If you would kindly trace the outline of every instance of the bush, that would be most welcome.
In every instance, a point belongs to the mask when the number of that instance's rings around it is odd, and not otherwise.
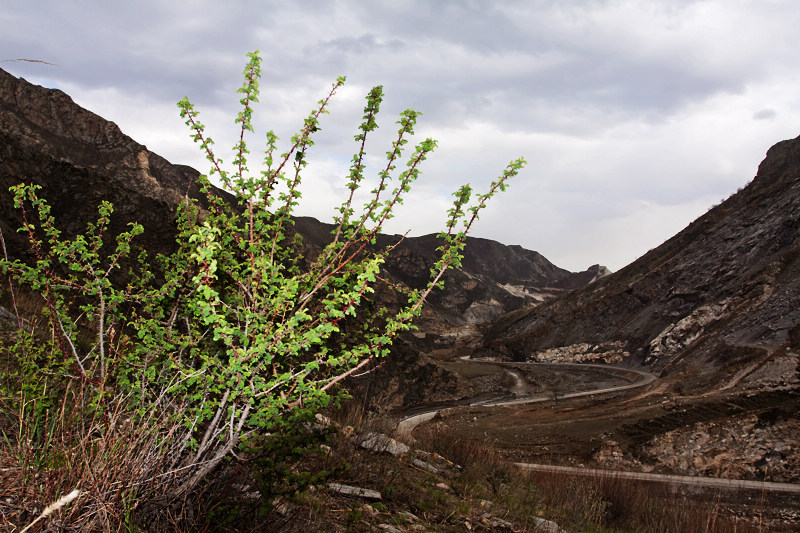
[[[41,443],[58,426],[77,440],[97,439],[113,450],[125,448],[129,436],[147,427],[139,465],[131,465],[126,479],[109,480],[121,500],[156,491],[168,500],[183,496],[212,474],[224,460],[258,448],[269,448],[282,430],[332,402],[339,382],[388,354],[396,335],[411,329],[429,293],[440,285],[445,269],[459,266],[466,235],[487,201],[524,167],[524,159],[513,160],[501,176],[470,206],[471,190],[467,184],[458,190],[441,237],[440,256],[424,288],[391,287],[401,293],[403,305],[395,312],[375,308],[369,297],[382,282],[381,266],[396,244],[380,250],[375,238],[420,173],[420,165],[437,144],[430,138],[417,144],[403,171],[394,176],[420,113],[408,109],[400,114],[399,128],[370,200],[357,211],[352,199],[364,180],[365,143],[369,134],[376,129],[383,88],[377,86],[369,92],[349,175],[350,196],[340,205],[329,244],[315,257],[302,257],[300,236],[293,229],[292,214],[300,199],[300,185],[309,147],[330,99],[345,80],[342,76],[309,116],[285,153],[277,155],[277,136],[268,131],[263,172],[250,173],[245,135],[251,131],[252,105],[258,101],[261,58],[250,53],[241,89],[240,137],[233,149],[232,171],[225,169],[188,98],[178,104],[195,140],[211,161],[211,173],[236,200],[230,203],[212,187],[207,176],[199,176],[207,208],[187,196],[177,210],[176,251],[153,258],[134,249],[141,225],[111,238],[106,234],[113,207],[105,201],[84,235],[64,238],[35,186],[15,186],[15,206],[21,209],[35,263],[4,259],[1,270],[17,285],[28,286],[42,296],[43,324],[33,333],[22,332],[15,350],[20,366],[3,376],[3,394],[32,441]],[[56,426],[35,425],[34,420],[50,420],[56,412],[63,414]]]

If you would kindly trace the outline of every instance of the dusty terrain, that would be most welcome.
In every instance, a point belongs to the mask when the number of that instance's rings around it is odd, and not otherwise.
[[[474,398],[462,399],[459,404],[442,410],[431,420],[419,425],[412,434],[441,433],[455,439],[492,444],[505,457],[515,462],[585,467],[619,471],[647,472],[799,484],[800,480],[800,395],[796,390],[764,391],[747,390],[747,384],[740,382],[736,387],[689,396],[679,394],[682,382],[666,379],[658,379],[641,387],[622,391],[570,398],[573,393],[622,386],[626,381],[625,374],[588,369],[581,371],[562,365],[495,364],[445,356],[440,353],[441,364],[485,391]],[[698,497],[716,497],[731,504],[731,513],[747,514],[748,501],[768,502],[776,521],[800,522],[800,494],[732,493],[695,489]],[[490,405],[509,399],[539,401],[514,405]],[[761,375],[751,376],[750,381],[767,378]]]
[[[797,417],[800,397],[796,390],[752,391],[743,386],[691,396],[678,394],[683,383],[668,379],[658,379],[639,387],[570,398],[576,394],[642,383],[633,378],[630,370],[609,366],[607,372],[597,366],[509,364],[470,360],[440,355],[444,367],[470,381],[479,393],[472,397],[428,407],[448,407],[429,424],[444,429],[462,438],[492,442],[514,461],[586,466],[786,482],[800,482],[800,422]],[[423,412],[426,406],[419,406],[414,412]],[[520,404],[507,405],[510,400]]]

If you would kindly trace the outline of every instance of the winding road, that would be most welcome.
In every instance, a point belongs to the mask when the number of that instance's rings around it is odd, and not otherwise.
[[[632,389],[643,387],[652,383],[657,379],[656,375],[649,372],[608,366],[609,365],[566,363],[558,363],[557,366],[573,367],[583,369],[589,368],[608,373],[614,373],[623,374],[631,377],[630,384],[559,395],[557,399],[566,399],[589,396],[614,392],[620,392]],[[539,395],[501,401],[484,403],[480,405],[505,406],[518,405],[541,402],[554,399],[552,395]],[[490,364],[501,365],[511,365],[518,366],[525,365],[554,366],[550,363],[515,363],[494,362]],[[517,374],[516,379],[522,380]]]
[[[630,377],[628,384],[559,395],[557,399],[568,399],[623,391],[643,387],[655,381],[657,376],[649,372],[608,366],[609,365],[566,363],[558,363],[557,366],[564,367],[573,367],[583,369],[589,368],[608,373],[617,373],[626,375]],[[522,397],[511,400],[505,400],[499,399],[470,402],[469,406],[512,406],[549,401],[553,399],[553,394],[541,394],[539,395]],[[440,411],[444,411],[447,409],[435,409],[402,419],[398,424],[397,428],[398,434],[406,438],[411,437],[411,432],[419,425],[434,418]],[[554,366],[550,363],[534,363],[504,362],[476,359],[468,359],[472,362],[489,364],[497,366]],[[513,377],[515,384],[511,391],[518,393],[525,389],[523,379],[515,371],[505,370]]]
[[[721,489],[738,490],[754,490],[768,492],[779,492],[800,494],[800,485],[796,484],[720,478],[699,477],[668,474],[662,474],[609,470],[548,465],[525,463],[513,463],[524,470],[574,475],[608,477],[612,477],[687,486]]]
[[[688,486],[721,489],[744,490],[757,490],[765,492],[776,492],[800,494],[800,485],[796,484],[729,479],[619,471],[570,467],[525,463],[515,463],[521,470],[589,476],[615,476],[621,478]],[[629,384],[561,395],[558,399],[566,399],[618,392],[644,387],[654,382],[658,376],[648,372],[614,367],[606,365],[559,363],[559,366],[574,366],[584,369],[589,367],[612,373],[618,372],[629,375],[632,380]],[[451,408],[428,411],[405,418],[398,423],[397,432],[402,437],[413,440],[411,433],[419,425],[434,418],[437,414]],[[513,406],[547,401],[552,399],[553,395],[538,395],[506,400],[491,400],[471,403],[467,405],[500,406]],[[526,390],[525,381],[516,372],[506,370],[515,379],[512,391],[518,394]],[[499,366],[514,365],[549,365],[545,363],[510,363],[469,359],[473,362],[482,362]]]

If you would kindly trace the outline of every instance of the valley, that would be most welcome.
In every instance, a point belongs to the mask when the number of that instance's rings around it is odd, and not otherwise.
[[[676,380],[658,379],[653,374],[597,365],[534,364],[482,362],[457,357],[449,362],[451,368],[480,382],[496,384],[483,396],[492,398],[467,401],[402,420],[397,432],[401,437],[437,440],[437,436],[491,446],[517,467],[543,475],[637,480],[698,501],[716,501],[729,516],[739,516],[746,520],[758,514],[775,525],[800,523],[800,431],[796,416],[800,407],[800,393],[779,391],[731,393],[729,388],[686,397],[676,393]],[[553,393],[553,381],[559,384],[557,398]],[[510,371],[521,381],[507,379]]]
[[[615,274],[597,264],[575,274],[557,267],[536,252],[483,239],[468,237],[461,267],[446,272],[445,289],[432,294],[413,331],[398,337],[386,359],[345,382],[366,413],[390,425],[405,419],[397,434],[427,442],[462,442],[490,448],[508,463],[547,465],[545,476],[566,475],[560,468],[800,485],[800,137],[774,145],[751,183],[663,244]],[[197,170],[170,163],[124,135],[115,125],[75,105],[65,93],[33,86],[0,71],[0,224],[9,256],[31,259],[25,241],[16,230],[23,222],[7,189],[28,180],[42,187],[67,235],[76,235],[91,220],[101,199],[118,205],[110,231],[121,232],[128,222],[139,221],[146,227],[140,244],[152,253],[168,253],[174,245],[174,208],[186,194],[198,197]],[[421,288],[436,260],[437,237],[376,236],[377,247],[396,247],[385,264],[384,278],[362,311],[398,311],[403,301],[393,287]],[[296,217],[294,227],[303,238],[302,255],[314,258],[330,239],[332,226],[307,217]],[[769,503],[779,521],[798,523],[800,502],[794,494],[747,493],[745,497]],[[738,502],[732,514],[747,516],[749,504]],[[716,489],[700,488],[697,497],[714,498]],[[15,304],[7,296],[0,304],[11,310]]]
[[[401,426],[400,432],[421,431],[446,432],[460,439],[489,442],[514,462],[593,467],[617,470],[705,476],[797,483],[800,479],[800,458],[796,451],[799,445],[795,414],[800,406],[800,395],[795,391],[740,391],[725,387],[693,395],[680,395],[681,380],[658,377],[648,372],[605,365],[522,363],[477,360],[438,354],[443,365],[471,382],[478,394],[468,398],[413,408],[407,415],[427,413],[418,427]]]
[[[469,405],[448,408],[427,425],[416,430],[445,431],[460,438],[490,442],[512,461],[606,468],[620,470],[731,477],[792,482],[800,480],[800,465],[795,457],[780,457],[780,450],[797,446],[794,424],[789,423],[774,430],[774,443],[748,443],[748,437],[755,439],[754,428],[767,426],[774,420],[791,416],[800,404],[800,398],[794,394],[772,393],[687,397],[676,396],[664,390],[663,384],[653,383],[640,390],[598,392],[575,397],[567,388],[560,399],[544,397],[496,405]],[[697,434],[694,440],[689,436],[683,450],[692,460],[674,461],[655,455],[663,435],[674,432],[670,439],[675,440],[682,429]],[[708,440],[715,429],[727,435],[707,450],[699,444],[703,439]],[[781,470],[770,467],[769,455],[795,464],[785,464]],[[580,381],[583,388],[592,385],[587,381]],[[602,381],[597,388],[603,388],[609,383]],[[687,446],[697,443],[695,450]]]

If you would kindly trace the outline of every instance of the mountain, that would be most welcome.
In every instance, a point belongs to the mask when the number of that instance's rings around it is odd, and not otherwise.
[[[174,233],[173,212],[189,186],[189,193],[197,197],[200,191],[194,182],[197,172],[186,166],[174,165],[123,134],[116,125],[78,106],[65,93],[36,86],[0,70],[0,207],[0,223],[9,254],[13,256],[24,256],[28,246],[22,235],[16,233],[22,222],[20,211],[13,207],[9,187],[24,182],[42,186],[41,196],[47,199],[58,222],[67,235],[74,235],[85,229],[87,222],[97,218],[97,207],[103,199],[112,201],[116,210],[110,224],[115,232],[125,230],[127,222],[138,221],[145,227],[143,242],[147,249],[165,253],[172,245],[172,240],[164,237]]]
[[[175,226],[173,220],[176,206],[186,194],[196,198],[201,196],[195,182],[199,172],[187,166],[174,165],[122,133],[115,124],[75,104],[67,94],[28,83],[0,70],[0,224],[10,257],[27,257],[27,241],[16,231],[22,224],[21,214],[14,206],[8,188],[22,182],[39,184],[64,235],[74,235],[85,229],[87,222],[97,218],[97,207],[102,200],[110,200],[116,209],[111,221],[112,232],[123,231],[129,222],[138,221],[146,230],[138,241],[150,252],[168,252],[174,245]],[[402,353],[400,373],[405,375],[395,390],[408,389],[408,383],[417,376],[436,375],[436,386],[422,380],[416,387],[412,402],[427,398],[427,392],[441,389],[440,384],[455,379],[439,367],[420,371],[420,352],[477,336],[476,325],[523,306],[535,303],[596,278],[595,270],[574,274],[557,267],[536,252],[483,239],[468,238],[462,268],[446,273],[444,291],[435,291],[419,324],[422,330],[398,343],[397,351]],[[391,278],[414,287],[422,287],[436,259],[437,239],[432,235],[404,239],[384,267]],[[311,256],[328,241],[332,226],[309,217],[296,217],[296,226]],[[378,245],[399,241],[399,236],[380,235]],[[380,303],[390,307],[397,303],[388,298]],[[217,191],[221,196],[230,198],[224,191]]]
[[[495,319],[482,339],[479,354],[499,356],[512,360],[567,361],[606,361],[632,367],[645,367],[673,380],[684,393],[706,392],[713,388],[792,388],[798,385],[798,353],[800,349],[800,137],[775,144],[768,152],[752,182],[689,225],[686,229],[622,270],[541,305],[517,310]]]

